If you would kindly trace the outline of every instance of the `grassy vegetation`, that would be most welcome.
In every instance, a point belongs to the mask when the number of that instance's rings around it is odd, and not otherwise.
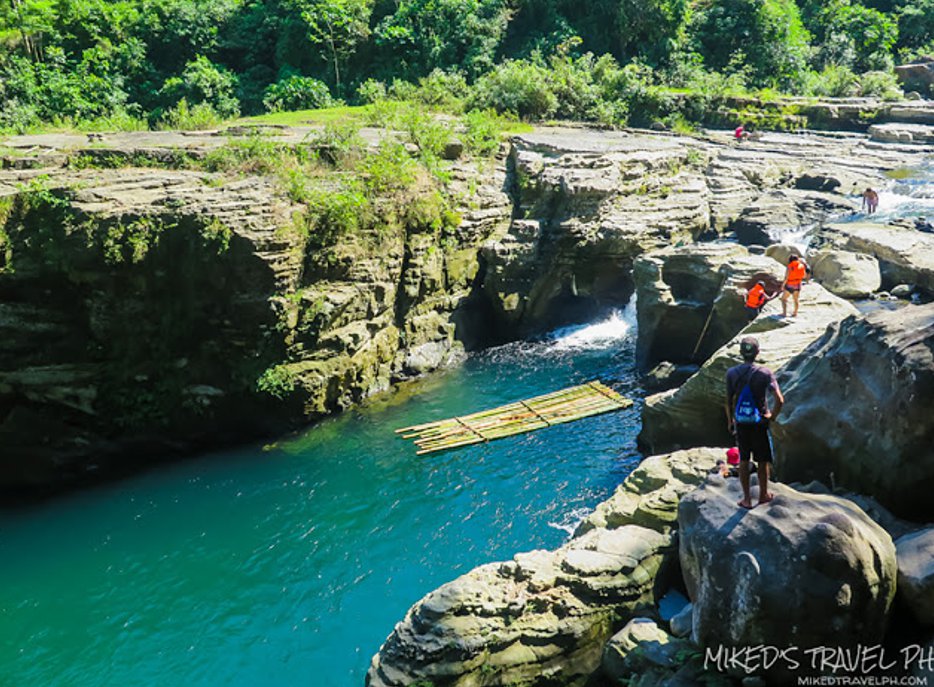
[[[275,112],[237,119],[232,124],[261,125],[274,125],[293,126],[318,125],[338,122],[355,121],[362,124],[367,121],[373,109],[372,104],[353,106],[339,106],[317,109],[309,109],[286,112]]]

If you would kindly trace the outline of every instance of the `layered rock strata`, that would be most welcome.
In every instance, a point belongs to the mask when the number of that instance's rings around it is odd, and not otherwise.
[[[760,280],[764,282],[769,293],[778,292],[784,271],[774,261],[764,256],[750,255],[744,247],[733,243],[707,243],[669,248],[645,254],[635,261],[633,275],[636,287],[639,334],[637,345],[637,363],[646,368],[662,360],[682,364],[698,363],[705,360],[749,323],[744,307],[746,290]]]
[[[625,304],[634,287],[628,273],[636,257],[649,251],[724,234],[740,235],[750,242],[771,243],[788,231],[798,231],[856,210],[861,189],[885,183],[884,171],[922,164],[924,149],[872,144],[863,136],[767,134],[737,146],[727,135],[715,134],[695,138],[639,133],[553,128],[515,137],[511,159],[516,210],[508,233],[483,247],[484,288],[500,331],[528,333],[567,318],[585,319],[597,306]]]
[[[432,222],[365,229],[340,237],[330,245],[318,245],[297,222],[300,212],[269,179],[257,176],[238,179],[205,172],[141,168],[75,170],[67,167],[0,171],[0,477],[0,488],[57,483],[140,462],[148,455],[161,456],[275,432],[343,408],[401,378],[435,369],[463,348],[461,340],[471,327],[457,327],[469,318],[480,244],[506,229],[511,211],[502,160],[481,174],[469,163],[454,163],[449,191],[461,221],[442,238]]]
[[[911,228],[895,225],[884,225],[868,223],[842,223],[825,226],[816,234],[815,241],[818,246],[831,246],[839,250],[870,255],[877,259],[880,267],[882,287],[888,289],[901,284],[913,284],[934,296],[934,235],[924,233]]]

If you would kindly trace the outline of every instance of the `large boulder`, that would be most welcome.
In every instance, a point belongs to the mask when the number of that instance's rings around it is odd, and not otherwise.
[[[895,66],[895,72],[896,76],[905,89],[917,90],[934,93],[934,57],[930,57],[907,64]]]
[[[924,233],[908,227],[855,222],[826,225],[816,234],[816,243],[848,251],[871,255],[879,261],[883,288],[889,289],[898,284],[914,284],[930,293],[934,293],[934,235]]]
[[[634,263],[633,274],[637,297],[637,311],[639,335],[637,345],[637,362],[644,367],[650,367],[662,360],[683,363],[702,361],[724,344],[749,322],[743,304],[746,289],[759,280],[764,280],[769,291],[776,291],[781,284],[782,270],[774,261],[764,256],[750,255],[744,247],[733,243],[701,243],[663,249],[640,256]]]
[[[736,505],[742,494],[738,480],[713,475],[699,488],[682,499],[679,508],[680,557],[684,578],[693,606],[693,640],[704,647],[796,646],[800,650],[821,646],[847,647],[880,643],[897,586],[895,548],[888,534],[850,501],[827,495],[804,494],[782,484],[770,485],[775,500],[746,512]],[[776,667],[792,667],[777,662]]]
[[[828,325],[856,313],[856,309],[846,301],[835,296],[819,285],[809,283],[802,291],[799,315],[795,318],[780,318],[781,306],[778,300],[769,302],[759,317],[743,329],[731,340],[715,352],[699,371],[679,388],[650,396],[646,399],[642,414],[643,426],[639,438],[640,445],[649,453],[659,453],[696,445],[726,445],[730,441],[724,413],[725,375],[728,368],[741,362],[739,340],[746,335],[756,336],[760,344],[759,363],[779,372],[785,364],[809,345],[825,331]]]
[[[809,257],[813,278],[834,294],[844,298],[864,298],[881,288],[881,275],[878,260],[870,255],[845,251],[829,250],[819,252]]]
[[[934,304],[876,312],[864,317],[850,317],[830,327],[825,335],[787,364],[780,379],[788,405],[773,424],[779,468],[783,479],[806,482],[815,479],[871,495],[898,515],[934,521],[931,495],[934,484]]]
[[[895,542],[896,546],[898,570],[898,592],[919,622],[928,626],[934,625],[934,526],[901,537]]]
[[[455,687],[522,685],[582,685],[600,665],[603,648],[618,624],[653,607],[655,598],[655,575],[672,546],[672,536],[630,524],[613,530],[597,529],[575,538],[555,551],[535,551],[517,555],[511,562],[486,564],[435,590],[413,606],[374,657],[365,683],[371,687],[406,687],[423,681],[438,687]]]

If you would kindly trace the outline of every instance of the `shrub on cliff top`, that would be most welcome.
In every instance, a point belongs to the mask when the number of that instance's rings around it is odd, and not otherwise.
[[[552,115],[558,109],[558,99],[552,88],[550,72],[542,66],[526,60],[507,60],[479,79],[475,85],[471,100],[472,105],[481,109],[492,108],[499,112],[508,112],[527,119],[542,119]]]
[[[264,92],[263,103],[267,111],[273,112],[332,107],[335,103],[326,84],[320,80],[309,77],[294,74],[266,87]]]

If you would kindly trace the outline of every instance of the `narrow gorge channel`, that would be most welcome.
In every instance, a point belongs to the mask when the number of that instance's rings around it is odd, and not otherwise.
[[[50,455],[14,421],[27,410],[36,427],[66,407],[78,430],[67,438],[82,459],[94,453],[87,435],[106,449],[110,417],[96,413],[96,369],[107,369],[109,348],[33,346],[29,334],[51,342],[70,326],[88,340],[143,341],[130,320],[111,327],[124,304],[121,284],[131,284],[139,315],[149,300],[176,302],[173,249],[197,262],[227,228],[231,252],[216,252],[221,270],[189,285],[191,308],[172,324],[180,331],[206,311],[212,318],[192,356],[170,346],[149,375],[128,368],[119,380],[154,386],[162,369],[174,370],[172,393],[157,399],[170,420],[187,413],[172,400],[182,397],[211,422],[167,425],[185,454],[263,434],[240,418],[323,420],[293,436],[279,426],[268,442],[216,450],[182,461],[143,435],[151,466],[129,477],[5,509],[0,514],[0,661],[11,684],[311,685],[325,687],[363,684],[375,653],[419,598],[478,566],[537,549],[557,549],[650,452],[718,444],[719,406],[689,385],[647,399],[637,367],[636,299],[620,307],[638,285],[656,287],[657,326],[643,327],[647,368],[662,360],[696,364],[717,355],[738,331],[739,282],[757,270],[781,271],[762,245],[820,230],[828,245],[849,241],[878,256],[884,289],[911,282],[926,302],[932,290],[924,269],[871,243],[879,221],[861,232],[842,229],[866,183],[886,186],[884,220],[922,213],[930,204],[930,164],[926,147],[881,145],[866,138],[775,134],[739,147],[716,132],[705,138],[554,128],[520,136],[488,167],[455,162],[455,185],[463,192],[459,226],[438,230],[432,222],[409,226],[368,252],[354,240],[320,251],[283,232],[290,210],[258,177],[228,182],[197,171],[54,170],[52,184],[63,183],[66,201],[45,187],[33,190],[32,204],[11,205],[14,231],[62,206],[101,229],[167,212],[198,221],[154,247],[141,265],[63,271],[62,303],[37,303],[43,292],[32,288],[57,268],[30,255],[29,232],[12,233],[12,262],[28,268],[4,273],[6,352],[21,362],[0,375],[0,409],[9,409],[3,428],[32,456]],[[392,432],[398,427],[484,409],[589,380],[598,378],[637,402],[628,410],[439,455],[419,456]],[[814,322],[801,317],[800,349],[855,308],[815,285]],[[277,400],[255,398],[254,379],[264,369],[288,375]],[[38,173],[7,170],[0,183],[13,196]],[[220,312],[199,309],[217,287],[233,286]],[[715,422],[684,422],[695,406],[718,415]],[[484,336],[526,339],[477,351]],[[693,347],[706,315],[716,311],[704,345]],[[238,381],[230,372],[238,356],[254,365]],[[382,663],[391,681],[412,682],[393,663]],[[638,271],[657,264],[659,279],[638,281]],[[144,371],[151,357],[143,346],[131,351]],[[397,640],[389,658],[404,657],[409,645]],[[560,321],[589,321],[538,335]],[[681,318],[672,337],[658,323]],[[906,178],[889,182],[883,174],[898,167]],[[574,669],[593,671],[591,655]],[[44,468],[54,474],[58,453]]]
[[[384,396],[274,444],[220,452],[3,515],[0,579],[0,661],[10,685],[92,684],[299,685],[334,687],[362,684],[370,659],[409,606],[430,590],[483,562],[509,558],[518,550],[559,546],[584,512],[606,497],[639,461],[634,439],[639,427],[639,407],[439,456],[416,457],[408,443],[394,437],[393,428],[432,418],[461,414],[594,378],[603,379],[628,396],[640,397],[634,369],[634,315],[633,308],[609,313],[592,324],[558,330],[534,342],[510,344],[469,356],[463,364]]]

